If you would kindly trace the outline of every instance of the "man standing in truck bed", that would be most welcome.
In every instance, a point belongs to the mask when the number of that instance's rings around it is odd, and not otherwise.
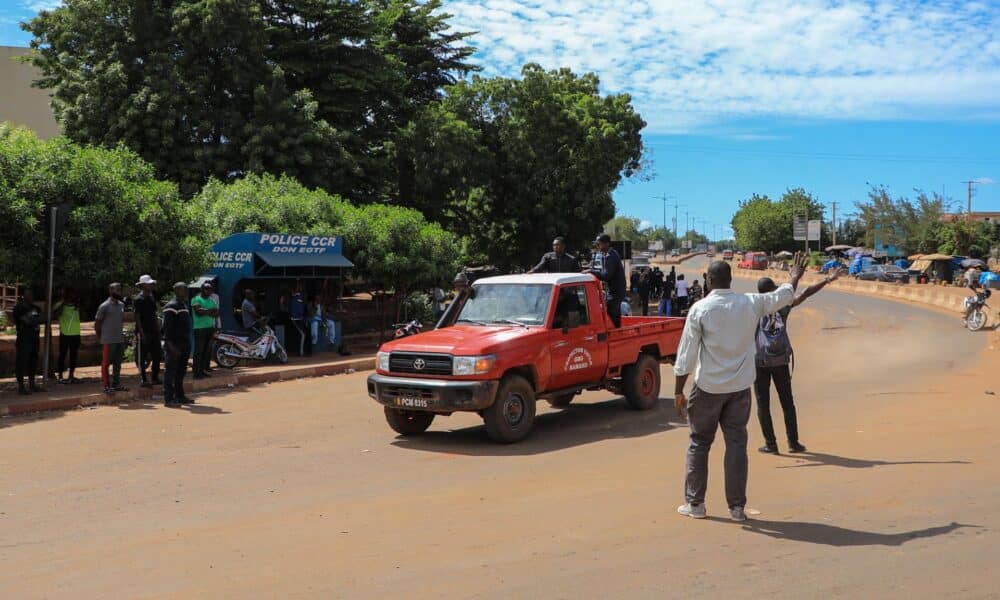
[[[540,262],[528,272],[530,273],[575,273],[579,271],[579,264],[576,258],[566,253],[566,246],[565,239],[561,236],[555,238],[552,243],[553,251],[548,253],[544,254]]]
[[[717,429],[721,426],[726,446],[724,465],[726,495],[732,521],[745,521],[746,490],[748,465],[747,448],[747,428],[751,407],[751,390],[756,378],[755,356],[756,352],[755,336],[760,319],[790,304],[794,299],[794,292],[804,271],[804,258],[796,254],[789,284],[782,285],[772,292],[763,294],[737,294],[730,289],[732,277],[729,263],[713,262],[708,271],[711,293],[692,307],[688,315],[675,363],[675,406],[680,416],[687,407],[690,432],[690,443],[686,459],[685,504],[677,508],[681,515],[698,518],[707,516],[704,501],[707,485],[708,457]],[[695,374],[695,383],[689,403],[683,391],[692,370]]]
[[[604,233],[597,237],[596,241],[598,248],[594,262],[595,266],[588,270],[604,282],[607,308],[607,312],[615,327],[621,327],[621,314],[620,309],[622,300],[626,297],[626,284],[623,264],[620,256],[615,249],[611,247],[611,239],[608,234]]]

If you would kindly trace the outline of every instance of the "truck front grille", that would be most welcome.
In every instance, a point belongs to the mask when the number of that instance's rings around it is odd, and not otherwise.
[[[435,375],[452,375],[452,357],[447,355],[433,354],[401,353],[390,353],[390,371],[396,373]]]

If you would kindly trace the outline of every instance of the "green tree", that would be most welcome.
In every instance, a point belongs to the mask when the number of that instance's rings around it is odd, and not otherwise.
[[[811,194],[800,188],[788,189],[779,201],[774,201],[768,197],[755,194],[747,200],[741,202],[739,210],[733,215],[732,226],[735,232],[736,244],[743,249],[772,252],[797,248],[803,243],[794,240],[792,228],[794,214],[805,214],[810,219],[822,219],[824,207]]]
[[[869,200],[856,203],[858,211],[858,225],[864,232],[863,238],[858,242],[870,247],[874,246],[876,235],[883,245],[895,245],[907,253],[932,253],[937,251],[943,225],[943,218],[951,205],[951,201],[937,194],[928,195],[920,191],[913,202],[905,197],[892,198],[884,187],[873,187],[869,192]]]
[[[251,172],[284,173],[337,194],[364,199],[380,197],[384,176],[392,173],[389,152],[398,130],[423,103],[455,73],[463,74],[469,50],[460,42],[465,35],[448,32],[447,16],[436,12],[437,5],[397,0],[285,0],[279,3],[262,0],[80,0],[41,13],[24,27],[34,35],[32,61],[43,73],[37,84],[53,92],[53,107],[66,135],[77,142],[113,147],[122,142],[154,165],[158,174],[178,182],[185,197],[192,195],[209,179],[232,180]]]
[[[546,71],[537,65],[526,65],[520,79],[476,77],[448,88],[441,103],[430,105],[407,132],[405,144],[417,169],[413,204],[432,218],[448,221],[449,227],[473,240],[471,244],[496,263],[506,267],[531,264],[548,247],[553,235],[564,235],[572,251],[587,248],[600,227],[614,216],[614,203],[611,194],[622,178],[635,176],[641,165],[643,146],[640,132],[645,125],[626,94],[602,96],[596,74],[577,75],[568,70]],[[444,164],[441,171],[424,171],[422,164]],[[425,156],[439,149],[444,157]]]
[[[41,141],[30,131],[0,124],[0,217],[6,225],[0,230],[0,279],[40,284],[47,279],[48,245],[47,206],[69,203],[68,219],[56,247],[55,285],[72,285],[83,291],[97,291],[111,281],[131,282],[142,273],[152,273],[163,282],[191,278],[207,267],[211,238],[203,217],[181,201],[175,184],[155,179],[153,167],[122,146],[111,150],[76,145],[63,138]]]

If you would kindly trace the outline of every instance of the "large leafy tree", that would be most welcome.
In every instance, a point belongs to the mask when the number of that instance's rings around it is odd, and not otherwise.
[[[502,266],[529,265],[548,247],[554,235],[564,235],[572,249],[582,249],[614,214],[612,192],[623,177],[631,177],[639,171],[644,150],[640,132],[645,125],[627,94],[601,95],[596,74],[577,75],[567,69],[546,71],[537,65],[526,65],[520,78],[476,78],[447,88],[445,98],[416,117],[402,148],[416,167],[413,203],[427,215],[448,220],[479,252]]]
[[[895,245],[910,253],[932,253],[938,251],[944,223],[943,218],[953,203],[949,200],[935,193],[931,195],[919,191],[915,201],[904,197],[893,198],[884,187],[872,187],[867,200],[856,203],[859,226],[863,231],[863,237],[859,241],[868,246],[873,246],[877,234],[881,243]]]
[[[463,61],[470,51],[460,44],[463,35],[449,33],[446,16],[435,12],[438,3],[390,0],[69,0],[53,11],[45,11],[25,26],[34,35],[32,60],[43,74],[37,85],[53,91],[53,107],[66,135],[76,141],[113,147],[121,141],[155,166],[159,174],[180,183],[183,195],[192,196],[208,179],[232,180],[251,172],[284,173],[337,194],[363,199],[384,196],[384,177],[392,172],[390,152],[397,130],[454,75],[468,70]]]
[[[175,184],[155,179],[153,168],[131,151],[121,147],[110,150],[78,146],[62,138],[43,142],[27,130],[0,125],[0,217],[6,225],[0,229],[0,280],[40,284],[46,281],[49,233],[47,215],[51,205],[67,205],[68,219],[56,245],[55,283],[95,293],[112,280],[129,283],[143,273],[150,273],[163,282],[190,278],[206,267],[211,239],[203,218],[181,201]]]
[[[740,203],[740,209],[733,215],[732,223],[737,245],[748,250],[775,251],[795,249],[803,242],[795,242],[793,234],[793,218],[795,214],[806,214],[809,219],[821,219],[824,207],[811,194],[800,188],[788,189],[779,200],[775,201],[768,197],[755,194],[748,199]]]

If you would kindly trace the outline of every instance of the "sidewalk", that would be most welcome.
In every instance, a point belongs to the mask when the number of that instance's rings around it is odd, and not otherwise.
[[[155,396],[162,402],[162,387],[146,388],[139,387],[138,371],[134,364],[122,364],[122,382],[129,390],[108,395],[103,393],[100,381],[100,367],[84,367],[77,370],[77,377],[82,380],[79,384],[66,385],[51,381],[45,385],[45,391],[25,396],[18,395],[12,381],[5,379],[0,396],[0,416],[55,410],[70,410],[82,406],[129,403],[136,401],[148,401]],[[336,353],[326,353],[309,357],[290,357],[289,362],[283,365],[275,362],[250,362],[231,370],[215,368],[210,378],[194,381],[189,372],[185,382],[186,391],[194,393],[234,387],[243,387],[278,381],[338,374],[374,368],[374,348],[361,348],[361,352],[345,358]]]

